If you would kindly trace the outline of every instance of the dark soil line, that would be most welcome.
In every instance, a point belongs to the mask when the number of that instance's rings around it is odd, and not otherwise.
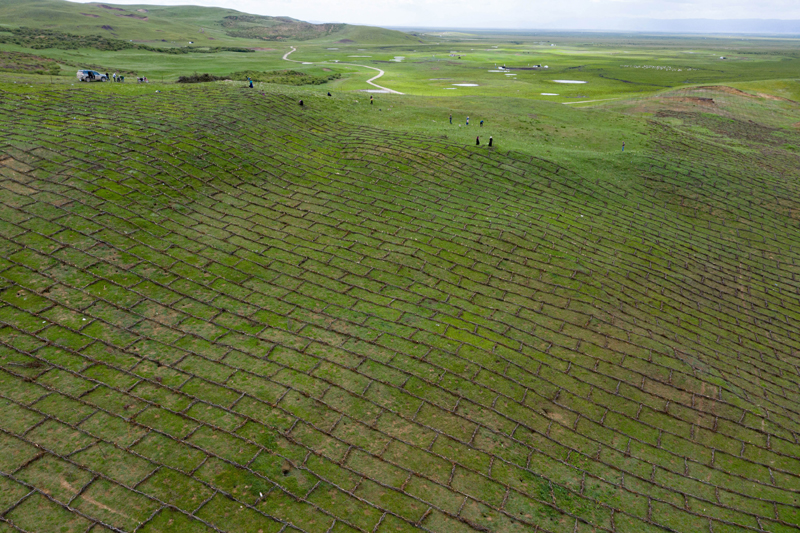
[[[630,81],[606,76],[602,74],[598,74],[600,78],[608,79],[625,83],[631,84],[651,86],[659,87],[664,88],[672,88],[675,86],[664,85],[660,85],[647,83]]]

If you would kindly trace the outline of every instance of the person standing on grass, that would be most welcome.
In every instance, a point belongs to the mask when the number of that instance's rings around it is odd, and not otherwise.
[[[249,88],[253,88],[253,82],[251,78],[249,77],[247,78],[249,82]]]
[[[623,140],[622,145],[622,152],[624,152],[625,148],[625,143]]]
[[[466,126],[469,126],[469,116],[467,116],[466,119]]]
[[[480,127],[483,127],[484,121],[485,120],[481,120],[480,123]]]
[[[373,105],[374,103],[373,97],[371,94],[370,99],[370,104]]]
[[[478,135],[476,138],[476,146],[479,146],[480,144],[480,140]]]
[[[491,147],[492,147],[493,141],[492,136],[490,136],[488,146]]]
[[[449,121],[452,126],[452,114],[450,114],[449,117]]]

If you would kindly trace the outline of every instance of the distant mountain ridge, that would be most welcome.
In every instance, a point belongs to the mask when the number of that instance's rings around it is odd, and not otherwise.
[[[80,35],[99,35],[109,38],[145,43],[193,44],[203,46],[258,46],[259,41],[292,41],[323,40],[328,43],[340,41],[364,44],[403,44],[420,42],[418,38],[399,31],[375,27],[344,24],[314,24],[289,17],[254,15],[226,8],[190,6],[118,5],[102,2],[84,4],[59,0],[0,0],[0,33],[4,27],[22,27],[53,30]]]

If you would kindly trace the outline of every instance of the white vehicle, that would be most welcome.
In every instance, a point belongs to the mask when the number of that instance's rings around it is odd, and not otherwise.
[[[109,77],[96,71],[90,70],[79,70],[77,73],[77,77],[78,81],[87,82],[107,82]]]

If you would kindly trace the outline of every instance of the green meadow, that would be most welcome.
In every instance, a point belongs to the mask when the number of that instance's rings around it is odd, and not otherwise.
[[[0,533],[22,532],[505,533],[795,532],[800,519],[800,264],[800,56],[793,38],[580,33],[394,30],[254,17],[230,10],[77,4],[49,1],[0,4],[3,25],[62,32],[58,47],[36,48],[35,32],[0,33]],[[333,80],[315,86],[236,80],[183,84],[179,76],[290,70]],[[77,68],[125,73],[126,83],[78,83]]]

